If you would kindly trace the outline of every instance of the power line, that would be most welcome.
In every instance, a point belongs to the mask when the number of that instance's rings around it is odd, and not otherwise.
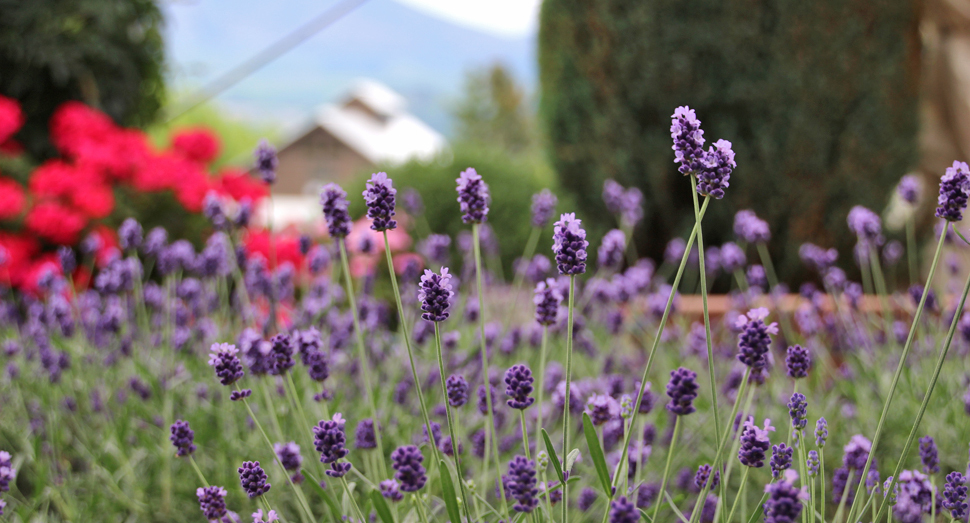
[[[268,46],[262,50],[215,79],[189,97],[189,103],[167,119],[168,123],[194,109],[222,93],[265,66],[348,14],[368,0],[344,0]]]

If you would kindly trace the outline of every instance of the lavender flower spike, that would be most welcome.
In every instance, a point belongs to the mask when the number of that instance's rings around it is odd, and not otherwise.
[[[558,310],[563,299],[562,294],[554,279],[549,278],[544,281],[540,281],[536,286],[533,301],[536,307],[535,318],[536,322],[541,325],[548,326],[556,323],[558,314]]]
[[[941,178],[938,201],[938,205],[935,215],[948,221],[961,221],[963,211],[967,208],[968,198],[968,190],[970,190],[970,168],[965,162],[954,161],[952,166],[946,169],[945,175]]]
[[[516,512],[532,512],[538,505],[538,490],[536,486],[536,475],[535,462],[521,456],[515,456],[509,463],[509,473],[505,481],[512,498],[517,501],[513,508]]]
[[[392,468],[396,471],[395,478],[400,484],[400,490],[404,492],[415,492],[423,488],[427,480],[426,472],[425,468],[421,465],[424,459],[420,451],[416,446],[409,445],[399,447],[391,454]]]
[[[176,456],[181,457],[189,456],[197,449],[193,442],[194,438],[194,432],[190,427],[188,421],[176,420],[170,427],[171,433],[170,440],[177,450]]]
[[[276,173],[278,166],[277,150],[265,139],[261,139],[254,152],[255,163],[254,168],[266,184],[270,185],[276,182]]]
[[[508,406],[514,409],[523,410],[534,404],[535,399],[530,396],[533,391],[533,387],[534,379],[531,371],[527,365],[514,365],[506,372],[504,380],[506,384],[506,394],[509,398],[507,401]]]
[[[395,214],[395,201],[397,190],[392,186],[392,182],[384,171],[373,174],[367,182],[363,195],[367,208],[367,216],[372,219],[371,229],[377,231],[394,230],[397,226],[397,222],[392,218]]]
[[[225,499],[227,492],[224,488],[217,486],[198,488],[196,492],[202,512],[207,521],[221,521],[227,514]]]
[[[613,229],[605,234],[598,250],[598,262],[601,268],[609,270],[618,269],[623,260],[623,256],[626,249],[626,241],[625,234],[621,231],[617,229]]]
[[[431,322],[441,322],[449,317],[450,298],[454,295],[450,282],[451,276],[447,267],[443,267],[439,275],[427,268],[421,279],[419,289],[419,299],[422,303],[421,308],[423,312],[422,319]]]
[[[765,487],[768,498],[764,505],[764,523],[794,523],[799,520],[802,509],[802,500],[806,499],[807,493],[795,487],[787,479],[770,484]]]
[[[675,153],[674,163],[680,164],[678,171],[685,175],[698,171],[701,167],[700,162],[704,155],[703,146],[705,141],[701,127],[701,122],[697,119],[695,111],[687,106],[682,106],[675,109],[671,119],[671,137],[673,141],[672,149]]]
[[[710,196],[716,199],[722,199],[729,184],[730,177],[733,169],[737,166],[731,142],[721,139],[716,142],[703,157],[700,163],[701,167],[697,174],[697,193],[703,196]]]
[[[239,350],[233,345],[225,343],[216,343],[211,346],[208,364],[215,369],[216,375],[219,379],[221,384],[226,386],[231,385],[243,377],[244,373],[243,368],[238,356]]]
[[[267,476],[264,470],[260,466],[259,462],[245,461],[238,470],[241,485],[251,499],[262,495],[270,490],[271,486],[267,481]]]
[[[770,314],[766,308],[757,308],[749,311],[746,315],[742,314],[737,318],[735,326],[741,331],[738,343],[739,352],[738,359],[754,371],[762,369],[767,365],[767,357],[770,347],[771,339],[769,335],[778,335],[778,323],[765,324],[764,319]]]
[[[486,221],[489,210],[488,206],[490,199],[488,186],[474,168],[469,168],[460,173],[457,183],[458,201],[463,214],[462,219],[465,224],[482,223]]]
[[[537,193],[532,196],[532,208],[531,206],[532,215],[531,222],[533,227],[538,228],[545,228],[548,224],[552,217],[558,202],[557,198],[552,192],[544,188],[541,192]]]
[[[320,201],[330,236],[334,238],[344,238],[350,233],[351,219],[348,210],[349,205],[346,192],[336,184],[330,183],[323,187],[321,192]]]
[[[946,476],[946,481],[943,496],[943,507],[950,510],[950,514],[953,519],[958,521],[962,521],[966,519],[968,507],[967,498],[968,487],[966,486],[967,480],[961,472],[952,472]]]
[[[771,447],[768,432],[774,431],[769,419],[765,419],[763,428],[758,428],[750,419],[745,421],[742,433],[740,437],[741,442],[738,454],[738,458],[742,465],[755,468],[760,468],[764,466],[765,457],[767,450]]]
[[[678,416],[682,416],[690,414],[696,411],[693,402],[697,398],[699,388],[696,382],[697,373],[685,368],[682,367],[670,372],[671,377],[667,387],[667,394],[670,398],[670,402],[666,406],[668,411]]]
[[[576,219],[575,213],[566,213],[561,215],[560,221],[556,222],[554,227],[553,248],[559,272],[563,275],[575,275],[585,273],[586,265],[588,241],[586,241],[586,231],[580,227],[581,220]]]
[[[922,181],[918,174],[907,174],[901,178],[897,188],[897,192],[903,201],[904,201],[911,205],[915,205],[919,200],[922,194]]]

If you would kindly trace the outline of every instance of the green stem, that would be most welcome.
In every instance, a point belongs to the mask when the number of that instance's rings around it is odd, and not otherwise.
[[[487,413],[486,440],[486,445],[491,448],[496,477],[501,479],[501,467],[499,462],[498,449],[495,433],[494,419],[486,342],[485,327],[485,307],[483,289],[483,269],[481,257],[479,224],[475,222],[472,226],[473,238],[473,250],[476,268],[476,282],[479,305],[479,313],[480,347],[483,379],[484,383]],[[511,519],[509,509],[504,490],[499,488],[503,511],[507,518]]]
[[[347,495],[350,500],[353,507],[359,519],[359,521],[363,522],[368,521],[364,516],[352,492],[346,479],[346,475],[340,478]]]
[[[675,446],[681,430],[681,416],[675,416],[673,433],[669,447],[664,471],[662,477],[661,486],[653,513],[652,520],[656,523],[660,508],[664,503],[664,495],[669,475],[670,468],[674,452]]]
[[[197,463],[194,458],[194,456],[190,454],[189,456],[189,460],[193,467],[200,480],[206,488],[210,486]]]
[[[745,467],[744,471],[742,475],[741,481],[738,492],[732,505],[731,511],[729,513],[727,521],[729,523],[733,520],[733,516],[735,513],[739,501],[743,494],[744,488],[746,484],[750,470],[750,467]]]
[[[872,442],[872,446],[861,476],[863,478],[867,477],[872,460],[875,455],[884,424],[893,399],[898,382],[912,346],[916,329],[921,319],[928,293],[927,291],[929,286],[933,281],[944,243],[949,222],[945,222],[945,227],[941,234],[931,265],[920,301],[915,313],[911,327],[891,383],[890,389],[882,410]],[[854,512],[860,497],[856,496],[849,512],[850,517]]]
[[[900,472],[901,467],[915,439],[917,431],[936,385],[950,347],[970,290],[970,277],[968,277],[958,306],[955,312],[948,331],[946,340],[937,360],[935,369],[922,401],[915,420],[893,474],[893,478],[888,488],[888,492],[892,491]],[[884,499],[877,515],[876,520],[887,505]]]
[[[434,321],[434,327],[437,358],[439,369],[440,382],[446,410],[446,420],[448,424],[451,441],[452,450],[462,498],[462,504],[466,515],[470,520],[471,516],[468,505],[468,495],[466,491],[464,477],[461,464],[459,449],[460,442],[452,412],[452,408],[448,400],[445,373],[445,367],[443,361],[439,323]],[[439,472],[441,474],[451,474],[447,467]]]
[[[756,247],[770,285],[769,294],[780,284],[776,274],[769,252],[765,243],[759,242]],[[778,310],[779,319],[786,340],[794,340],[794,333],[788,317],[782,309],[779,303]]]
[[[854,469],[850,469],[848,477],[843,490],[836,514],[832,522],[839,522],[843,513],[853,483],[855,471]],[[855,496],[853,503],[863,496],[858,491],[862,486],[861,481]],[[846,518],[846,522],[851,521],[850,517],[852,512],[850,508],[849,517]]]
[[[506,320],[503,327],[503,332],[508,331],[508,328],[512,321],[517,309],[518,298],[525,275],[525,270],[514,270],[515,274],[512,289],[512,300]],[[537,227],[533,227],[528,240],[521,259],[523,264],[527,265],[534,254],[537,245],[541,235],[541,229]]]
[[[522,433],[522,437],[525,455],[528,460],[531,460],[531,455],[529,447],[528,434],[524,413],[524,409],[518,409],[520,414],[520,420]]]
[[[282,441],[283,439],[283,432],[270,394],[269,386],[271,386],[268,379],[263,379],[257,384],[263,397],[266,409],[270,415],[270,419],[274,427],[277,438]]]
[[[376,450],[380,456],[384,456],[380,426],[380,420],[377,413],[376,399],[372,386],[370,364],[366,354],[366,350],[363,332],[360,327],[359,314],[357,307],[353,284],[351,277],[345,239],[337,239],[340,255],[346,293],[351,311],[358,349],[358,356],[365,393],[369,402],[370,412],[375,425],[375,433]],[[386,466],[381,458],[382,476],[387,477]],[[429,425],[429,438],[432,433]],[[386,239],[385,235],[385,250],[387,250]],[[419,387],[418,382],[414,384]]]
[[[569,444],[569,434],[571,428],[569,422],[570,417],[571,395],[570,387],[571,383],[573,333],[573,322],[575,290],[575,275],[570,275],[569,280],[569,291],[567,313],[566,367],[565,372],[565,395],[563,425],[563,458],[567,457],[570,451]],[[563,523],[568,523],[568,513],[567,509],[568,501],[568,484],[564,483],[563,488],[562,515]]]
[[[540,440],[541,436],[541,431],[543,427],[543,404],[545,385],[545,373],[547,350],[547,342],[548,326],[543,325],[542,330],[542,334],[540,350],[540,365],[538,371],[538,379],[537,383],[538,387],[538,400],[536,405],[538,410],[536,424],[536,446],[537,452],[542,448],[542,444]]]
[[[658,331],[654,338],[642,376],[639,389],[636,396],[634,407],[630,423],[634,427],[638,415],[641,402],[653,361],[672,307],[672,304],[685,269],[691,249],[694,243],[699,227],[699,220],[695,220],[695,225],[689,238],[672,286],[665,308],[658,326]],[[620,463],[627,458],[632,431],[626,431],[621,449]],[[700,210],[700,219],[703,218],[710,200],[706,198]],[[616,487],[619,481],[618,477],[613,477],[612,487]]]
[[[880,262],[874,247],[870,247],[870,251],[869,258],[877,291],[883,311],[883,315],[885,334],[887,344],[891,345],[895,345],[895,338],[892,331],[893,317],[893,312],[888,297],[888,293]]]
[[[822,523],[825,523],[826,507],[826,492],[825,471],[824,448],[819,448],[818,452],[820,461],[820,472],[819,477],[820,481],[819,492],[822,521]]]
[[[916,283],[918,276],[918,272],[917,249],[915,231],[915,213],[911,213],[906,222],[906,229],[907,249],[910,283]]]

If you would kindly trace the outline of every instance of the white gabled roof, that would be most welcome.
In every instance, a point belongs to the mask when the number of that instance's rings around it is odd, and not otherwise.
[[[357,100],[384,118],[378,118],[360,109],[343,105],[325,105],[318,110],[316,124],[330,133],[373,163],[402,163],[414,158],[425,160],[431,159],[446,147],[445,137],[403,109],[407,103],[403,97],[383,85],[373,81],[366,80],[358,83],[349,95],[348,100]]]

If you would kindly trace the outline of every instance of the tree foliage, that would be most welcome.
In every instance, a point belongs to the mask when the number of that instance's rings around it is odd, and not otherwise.
[[[738,164],[727,197],[710,207],[704,235],[710,245],[731,238],[731,217],[737,209],[751,208],[770,222],[774,236],[773,253],[786,276],[794,276],[798,245],[807,239],[848,252],[851,242],[844,220],[850,207],[858,203],[880,211],[896,181],[913,165],[916,153],[918,61],[917,4],[879,0],[821,0],[814,2],[724,2],[716,0],[603,0],[546,0],[542,7],[539,43],[541,94],[540,110],[553,163],[562,183],[592,215],[607,216],[599,195],[607,177],[643,189],[647,216],[637,232],[637,246],[656,257],[672,235],[686,235],[694,220],[689,185],[675,170],[669,134],[670,116],[676,106],[690,105],[702,119],[708,144],[721,137],[734,142]]]
[[[56,107],[69,100],[80,100],[105,112],[123,126],[144,126],[153,120],[164,98],[163,66],[164,51],[161,33],[162,15],[155,0],[0,0],[0,93],[20,101],[29,120],[16,137],[33,156],[47,156],[54,153],[47,139],[48,121]]]

